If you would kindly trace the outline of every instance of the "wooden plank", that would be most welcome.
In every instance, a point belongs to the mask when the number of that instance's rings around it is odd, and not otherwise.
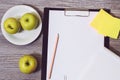
[[[1,32],[1,28],[0,31],[0,80],[40,80],[41,76],[41,71],[40,66],[36,73],[34,73],[29,75],[23,74],[20,72],[17,64],[20,57],[25,54],[33,54],[37,56],[39,61],[41,60],[40,57],[42,53],[42,35],[40,36],[39,37],[36,41],[31,44],[24,46],[17,46],[10,43],[4,38]],[[92,0],[88,1],[84,0],[33,0],[14,0],[0,0],[0,23],[2,18],[2,17],[4,14],[10,7],[21,4],[26,4],[34,7],[38,10],[41,15],[43,15],[43,11],[44,7],[57,7],[78,8],[82,8],[93,9],[104,8],[111,9],[111,13],[115,16],[120,17],[120,0]],[[118,51],[120,51],[120,39],[116,40],[112,39],[110,39],[110,43],[111,47],[117,50]],[[0,25],[1,27],[1,23]],[[39,63],[40,65],[40,62]]]

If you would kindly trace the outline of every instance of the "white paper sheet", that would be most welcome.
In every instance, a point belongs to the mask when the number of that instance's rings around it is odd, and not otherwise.
[[[120,59],[114,54],[110,51],[105,48],[104,45],[104,36],[103,36],[99,34],[89,25],[91,21],[95,16],[98,13],[95,11],[96,12],[92,11],[90,12],[88,17],[72,16],[66,16],[64,15],[64,11],[56,10],[50,10],[49,17],[49,22],[48,49],[47,68],[47,78],[45,79],[50,80],[48,79],[50,68],[53,52],[56,37],[59,32],[59,40],[56,55],[55,59],[52,73],[51,80],[64,80],[64,76],[67,76],[67,80],[120,80],[120,75],[119,77],[120,71]]]

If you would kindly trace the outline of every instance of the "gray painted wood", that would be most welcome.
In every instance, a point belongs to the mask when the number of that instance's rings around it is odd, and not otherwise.
[[[42,33],[37,40],[32,43],[28,45],[22,46],[17,46],[10,43],[5,39],[0,30],[0,80],[40,80],[41,76],[41,72],[40,65],[39,66],[38,70],[36,72],[29,75],[24,74],[19,71],[18,65],[18,61],[21,56],[25,54],[32,54],[37,57],[37,58],[39,62],[39,65],[41,61],[42,47]],[[44,7],[67,8],[80,8],[93,9],[97,9],[102,8],[111,9],[111,12],[114,16],[119,17],[120,17],[120,0],[0,0],[0,23],[2,18],[2,17],[7,10],[11,7],[16,6],[14,5],[19,5],[24,4],[32,6],[36,8],[41,14],[42,17],[43,15],[43,11]],[[116,51],[119,56],[120,46],[120,39],[116,40],[112,39],[110,39],[110,45],[112,50]]]

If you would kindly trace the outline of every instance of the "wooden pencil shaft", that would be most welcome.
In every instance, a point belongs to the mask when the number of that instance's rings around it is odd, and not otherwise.
[[[50,79],[52,75],[53,67],[55,59],[57,48],[59,38],[59,34],[58,33],[56,39],[55,43],[54,50],[52,58],[52,61],[50,66],[49,79]]]

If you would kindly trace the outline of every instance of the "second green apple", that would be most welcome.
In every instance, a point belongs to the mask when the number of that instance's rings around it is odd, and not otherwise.
[[[26,13],[21,17],[20,21],[21,25],[24,30],[31,30],[37,27],[39,21],[37,17],[37,16],[32,13]]]

